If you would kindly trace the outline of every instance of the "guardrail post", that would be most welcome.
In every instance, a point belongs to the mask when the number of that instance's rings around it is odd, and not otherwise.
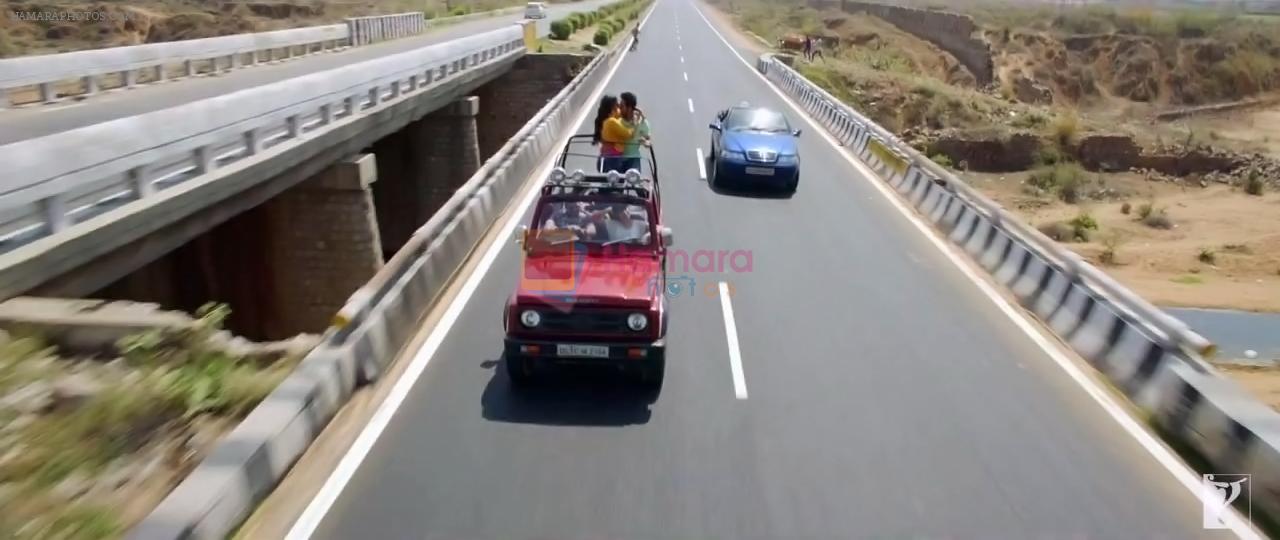
[[[286,126],[288,137],[292,139],[298,138],[302,133],[302,124],[299,115],[292,115],[286,118]]]
[[[0,88],[0,110],[10,108],[10,104],[9,91],[4,88]]]
[[[64,230],[70,225],[69,217],[66,213],[64,195],[54,195],[42,201],[45,218],[50,234],[55,234]]]
[[[57,97],[52,83],[47,82],[39,84],[39,89],[42,101],[46,103],[51,103],[56,101]]]
[[[241,55],[237,53],[230,54],[229,63],[229,70],[234,70],[239,68],[241,64]]]
[[[137,85],[137,70],[126,70],[121,73],[123,81],[123,85],[127,88],[132,88]]]
[[[321,125],[327,125],[332,123],[333,119],[333,108],[331,104],[327,103],[320,107],[320,119]]]
[[[194,61],[190,60],[186,60],[184,63],[185,76],[190,77],[194,76],[196,71]]]
[[[84,96],[92,96],[99,92],[100,88],[97,80],[97,76],[93,75],[87,75],[82,78],[82,82],[84,87]]]
[[[193,152],[193,156],[195,164],[196,174],[201,175],[211,172],[213,168],[213,162],[211,149],[207,146],[202,146],[197,148]]]
[[[259,154],[263,148],[263,142],[258,129],[254,128],[255,129],[250,129],[244,133],[244,142],[247,155],[251,156]]]
[[[132,185],[135,195],[140,199],[151,196],[156,191],[150,180],[149,176],[145,167],[139,166],[129,170],[128,175],[130,184]]]

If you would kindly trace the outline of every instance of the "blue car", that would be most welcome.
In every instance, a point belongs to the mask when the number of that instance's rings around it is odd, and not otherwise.
[[[801,130],[793,129],[785,116],[775,110],[743,104],[719,112],[716,121],[710,124],[711,133],[709,182],[712,187],[749,186],[771,187],[793,193],[797,190],[800,171],[800,161],[797,142]]]

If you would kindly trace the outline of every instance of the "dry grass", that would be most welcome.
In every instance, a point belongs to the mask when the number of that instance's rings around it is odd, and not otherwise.
[[[150,510],[137,502],[161,498],[215,441],[266,396],[292,369],[300,357],[292,356],[267,364],[227,354],[207,345],[229,312],[224,307],[210,306],[195,329],[178,332],[148,332],[121,342],[126,358],[110,362],[62,357],[35,334],[0,339],[0,396],[10,396],[74,377],[87,379],[100,387],[77,402],[54,397],[52,403],[37,410],[28,409],[34,401],[19,400],[0,408],[0,488],[0,538],[113,538]]]

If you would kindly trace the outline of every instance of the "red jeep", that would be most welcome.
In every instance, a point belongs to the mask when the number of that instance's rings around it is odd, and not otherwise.
[[[643,168],[605,174],[597,171],[593,156],[588,156],[591,173],[565,170],[566,158],[573,155],[567,146],[534,206],[531,224],[522,228],[519,239],[523,251],[522,270],[517,289],[508,302],[504,314],[506,371],[514,386],[525,385],[543,368],[576,364],[607,367],[636,375],[651,388],[661,387],[665,365],[666,303],[665,256],[673,241],[670,229],[660,225],[660,200],[657,178]],[[652,172],[653,154],[650,148],[647,163]],[[569,143],[581,142],[583,136],[574,136]]]

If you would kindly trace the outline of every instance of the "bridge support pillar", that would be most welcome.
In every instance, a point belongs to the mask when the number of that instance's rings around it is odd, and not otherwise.
[[[457,189],[479,169],[481,161],[476,125],[479,102],[477,97],[467,97],[443,107],[376,143],[373,150],[377,155],[379,181],[374,190],[374,199],[377,205],[383,253],[389,257],[450,198]]]
[[[379,234],[370,187],[377,178],[376,160],[373,154],[363,154],[334,164],[315,176],[285,191],[265,204],[268,271],[274,285],[269,334],[287,337],[301,332],[320,333],[328,326],[331,318],[345,303],[351,294],[370,279],[383,264]]]

